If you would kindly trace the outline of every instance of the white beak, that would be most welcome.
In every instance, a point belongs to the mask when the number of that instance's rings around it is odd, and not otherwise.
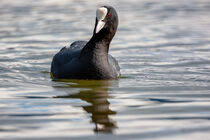
[[[96,12],[96,14],[98,22],[96,26],[95,34],[96,33],[97,33],[104,27],[105,23],[103,20],[104,20],[108,12],[108,9],[104,7],[100,7],[102,8],[98,8]]]
[[[95,33],[97,33],[104,27],[105,23],[106,22],[100,21],[102,20],[99,20],[96,27]]]

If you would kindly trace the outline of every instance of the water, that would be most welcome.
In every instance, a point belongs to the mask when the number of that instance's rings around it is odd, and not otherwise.
[[[210,19],[209,14],[210,0],[178,0],[174,1],[166,0],[121,0],[97,2],[93,0],[23,0],[19,1],[13,0],[1,0],[0,7],[0,140],[35,140],[98,139],[118,139],[122,140],[135,139],[149,139],[153,140],[176,139],[209,139],[210,133],[210,32]],[[50,64],[53,56],[61,48],[76,40],[89,40],[94,26],[95,12],[96,8],[105,4],[113,5],[118,12],[120,20],[119,28],[110,48],[110,53],[117,58],[121,67],[122,79],[110,81],[86,81],[80,80],[52,81],[49,75]]]

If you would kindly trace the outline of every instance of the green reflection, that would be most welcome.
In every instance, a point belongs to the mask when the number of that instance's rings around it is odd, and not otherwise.
[[[109,96],[108,91],[109,87],[116,83],[118,81],[98,80],[58,80],[61,82],[67,82],[71,88],[78,88],[80,89],[78,93],[74,94],[70,93],[68,95],[62,96],[58,96],[55,98],[73,98],[80,99],[89,103],[91,104],[89,105],[80,106],[88,113],[91,114],[91,122],[95,124],[95,126],[94,131],[98,133],[99,132],[101,132],[112,133],[115,128],[117,128],[116,123],[116,122],[111,119],[110,120],[110,115],[114,115],[117,113],[116,112],[110,109],[108,98],[112,98]]]

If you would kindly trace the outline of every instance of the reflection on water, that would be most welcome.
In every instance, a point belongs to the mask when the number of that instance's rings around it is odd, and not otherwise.
[[[116,122],[111,119],[110,118],[111,115],[115,115],[117,113],[116,112],[110,109],[109,104],[108,98],[111,98],[111,96],[109,96],[108,89],[110,84],[114,84],[112,83],[116,81],[107,81],[83,80],[66,80],[73,83],[69,84],[69,87],[75,88],[79,88],[81,89],[78,93],[74,94],[71,93],[63,96],[57,96],[54,98],[67,98],[80,99],[90,104],[81,106],[85,111],[91,115],[92,124],[93,123],[95,124],[95,128],[94,131],[97,132],[101,132],[112,133],[113,131],[117,126],[116,127]]]

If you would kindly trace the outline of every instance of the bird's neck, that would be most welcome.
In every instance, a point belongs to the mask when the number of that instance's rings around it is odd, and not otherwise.
[[[79,59],[82,61],[79,61],[85,65],[88,65],[88,69],[86,70],[87,72],[90,71],[90,73],[94,72],[94,75],[92,76],[96,76],[96,80],[98,77],[102,78],[103,77],[105,79],[110,78],[110,67],[108,59],[109,43],[106,42],[108,41],[102,40],[95,40],[94,35],[90,40],[85,46],[82,50]]]
[[[110,38],[109,40],[109,36],[103,36],[103,37],[99,35],[95,35],[95,33],[92,37],[82,50],[80,57],[86,57],[86,56],[90,58],[93,58],[94,56],[94,60],[96,57],[97,59],[102,58],[106,60],[108,59],[108,55],[109,47],[111,40]]]
[[[85,71],[87,72],[90,71],[90,73],[93,73],[94,71],[94,75],[93,75],[96,79],[100,77],[100,79],[109,79],[114,77],[112,72],[110,71],[110,67],[108,57],[109,46],[113,36],[109,34],[101,34],[104,32],[102,32],[98,34],[94,34],[87,44],[85,45],[80,54],[80,56],[79,58],[81,63],[82,63],[88,67],[89,68]]]

